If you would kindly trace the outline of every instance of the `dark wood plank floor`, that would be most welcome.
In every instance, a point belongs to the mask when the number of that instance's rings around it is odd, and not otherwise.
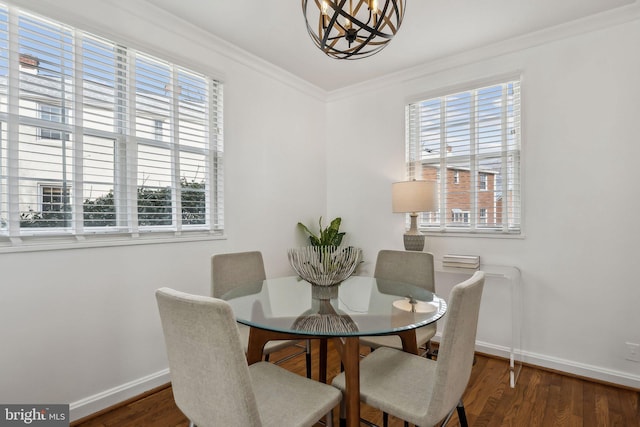
[[[587,381],[577,378],[526,366],[522,369],[516,388],[512,389],[508,384],[508,363],[504,360],[478,355],[468,387],[463,397],[470,425],[476,427],[490,426],[539,427],[559,426],[604,427],[640,427],[640,392]],[[170,387],[165,387],[103,412],[72,423],[72,427],[188,427],[188,421],[175,405]],[[283,364],[289,370],[305,375],[304,357],[300,356]],[[339,362],[336,352],[330,348],[328,367],[329,380],[339,372]],[[377,424],[382,425],[381,414],[377,410],[363,405],[362,417]],[[390,416],[390,427],[402,427],[403,422]],[[313,372],[317,378],[317,350],[314,345]],[[455,415],[448,425],[453,426],[460,425]],[[279,355],[274,353],[271,360],[277,360]],[[334,425],[338,426],[336,409]],[[290,350],[283,350],[283,355]]]

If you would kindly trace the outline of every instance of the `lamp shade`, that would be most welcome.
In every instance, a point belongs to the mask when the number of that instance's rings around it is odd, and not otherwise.
[[[395,213],[404,213],[427,212],[436,210],[436,182],[430,181],[413,180],[413,181],[396,182],[392,184],[392,211]]]

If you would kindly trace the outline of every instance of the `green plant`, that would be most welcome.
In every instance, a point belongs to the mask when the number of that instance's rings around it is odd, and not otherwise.
[[[341,223],[341,217],[334,218],[327,227],[323,228],[322,217],[319,218],[319,234],[317,235],[312,232],[307,226],[299,222],[298,226],[304,230],[309,235],[309,239],[312,246],[338,246],[342,243],[343,236],[347,233],[339,231]]]
[[[173,207],[171,199],[171,187],[155,187],[139,186],[137,190],[137,202],[138,222],[139,226],[171,225],[173,220]],[[206,204],[205,183],[187,179],[183,176],[180,181],[181,189],[182,224],[206,224]],[[83,218],[85,227],[117,226],[115,193],[111,190],[107,193],[94,199],[88,198],[83,201]],[[62,211],[51,211],[39,212],[31,209],[20,213],[20,227],[69,227],[72,218],[69,205]]]

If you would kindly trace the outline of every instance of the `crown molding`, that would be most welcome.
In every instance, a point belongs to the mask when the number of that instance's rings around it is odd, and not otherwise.
[[[190,42],[245,66],[295,89],[322,101],[326,101],[326,91],[293,74],[214,35],[156,6],[147,0],[140,0],[136,2],[123,2],[108,0],[112,4],[127,10],[139,19],[158,25],[170,22],[171,26],[165,26],[166,30],[171,32],[178,37],[185,38]],[[146,6],[141,7],[142,3]]]
[[[116,0],[104,0],[98,3],[99,7],[119,11],[148,25],[162,28],[177,38],[247,67],[322,102],[333,102],[369,91],[395,85],[399,82],[406,82],[458,67],[516,52],[586,33],[600,30],[640,19],[640,0],[636,0],[628,5],[481,47],[434,59],[413,67],[333,91],[326,91],[297,76],[181,19],[158,7],[148,0],[140,0],[133,2],[124,2]],[[222,67],[218,68],[213,64],[182,55],[151,42],[148,37],[123,33],[100,17],[104,15],[94,8],[87,14],[78,12],[81,8],[61,8],[58,0],[41,0],[37,2],[26,0],[13,0],[10,4],[42,14],[97,34],[193,68],[194,63],[200,71],[224,81],[225,73]],[[82,0],[75,0],[80,6]]]
[[[394,73],[389,74],[341,89],[328,92],[327,97],[327,102],[332,102],[384,87],[396,85],[400,82],[404,83],[454,68],[505,55],[561,40],[623,24],[640,19],[640,0],[636,0],[631,4],[600,13],[526,34],[448,56],[438,58],[416,66]]]
[[[223,67],[187,56],[156,43],[148,36],[148,32],[130,31],[131,25],[123,30],[123,21],[114,24],[113,20],[104,20],[104,16],[117,17],[121,15],[128,20],[134,19],[139,24],[134,27],[157,27],[186,44],[194,46],[242,65],[325,103],[327,92],[303,79],[232,44],[160,8],[147,0],[141,0],[124,2],[117,0],[104,0],[96,4],[92,2],[91,8],[82,7],[82,0],[67,1],[69,7],[60,8],[60,2],[55,0],[41,0],[34,2],[27,0],[12,0],[10,4],[29,12],[40,14],[131,47],[204,73],[224,82],[226,74]],[[77,3],[79,7],[73,7],[73,1]]]

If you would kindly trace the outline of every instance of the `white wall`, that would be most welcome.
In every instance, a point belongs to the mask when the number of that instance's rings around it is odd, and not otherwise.
[[[359,87],[332,94],[328,122],[328,215],[342,216],[352,244],[364,247],[370,273],[379,248],[402,248],[404,215],[390,213],[390,183],[404,178],[404,106],[407,99],[425,93],[516,71],[522,72],[524,196],[524,234],[522,239],[439,237],[429,236],[426,250],[434,252],[437,258],[447,253],[479,254],[486,263],[513,265],[521,268],[524,301],[522,343],[526,361],[579,374],[640,388],[640,364],[625,360],[625,341],[640,343],[640,284],[637,277],[638,238],[640,234],[637,162],[640,157],[638,138],[640,130],[640,56],[638,52],[640,25],[635,7],[635,20],[584,33],[572,27],[560,41],[530,39],[517,41],[528,47],[498,46],[476,51]],[[500,313],[502,308],[485,299],[490,312]],[[580,25],[598,27],[593,20]]]
[[[205,294],[209,292],[209,259],[212,253],[255,249],[263,251],[268,275],[276,276],[289,272],[286,249],[303,244],[304,238],[296,227],[298,221],[313,222],[325,212],[326,194],[324,133],[326,108],[320,92],[285,72],[237,52],[185,25],[147,8],[140,14],[141,2],[120,2],[122,7],[132,7],[127,13],[109,4],[76,10],[82,1],[24,3],[73,24],[156,55],[221,77],[224,82],[225,198],[226,240],[17,253],[0,253],[0,326],[2,349],[0,353],[0,403],[72,403],[72,418],[76,419],[168,381],[166,356],[153,291],[162,286],[171,286],[185,291]]]
[[[287,73],[245,55],[137,2],[92,2],[92,10],[82,10],[82,0],[28,2],[21,0],[21,4],[151,53],[219,75],[225,82],[225,207],[227,236],[225,240],[57,251],[0,253],[0,337],[0,403],[72,402],[72,418],[78,418],[167,381],[165,352],[152,291],[167,284],[189,292],[208,293],[210,255],[217,252],[256,249],[264,252],[268,276],[287,273],[286,249],[303,241],[294,224],[315,221],[319,215],[342,216],[348,243],[365,248],[366,275],[379,248],[402,248],[403,217],[390,212],[390,182],[404,178],[404,103],[408,96],[517,69],[523,72],[525,239],[499,239],[431,237],[427,248],[439,255],[451,252],[479,253],[487,262],[517,265],[522,269],[525,298],[523,345],[529,360],[640,387],[640,364],[623,360],[623,341],[640,342],[640,293],[633,264],[639,225],[634,216],[639,210],[634,168],[639,151],[640,59],[636,50],[640,34],[638,21],[484,59],[476,52],[445,69],[444,62],[422,70],[411,70],[397,83],[384,79],[381,86],[332,94],[333,102],[325,103],[322,94]],[[602,223],[607,215],[616,222]]]

